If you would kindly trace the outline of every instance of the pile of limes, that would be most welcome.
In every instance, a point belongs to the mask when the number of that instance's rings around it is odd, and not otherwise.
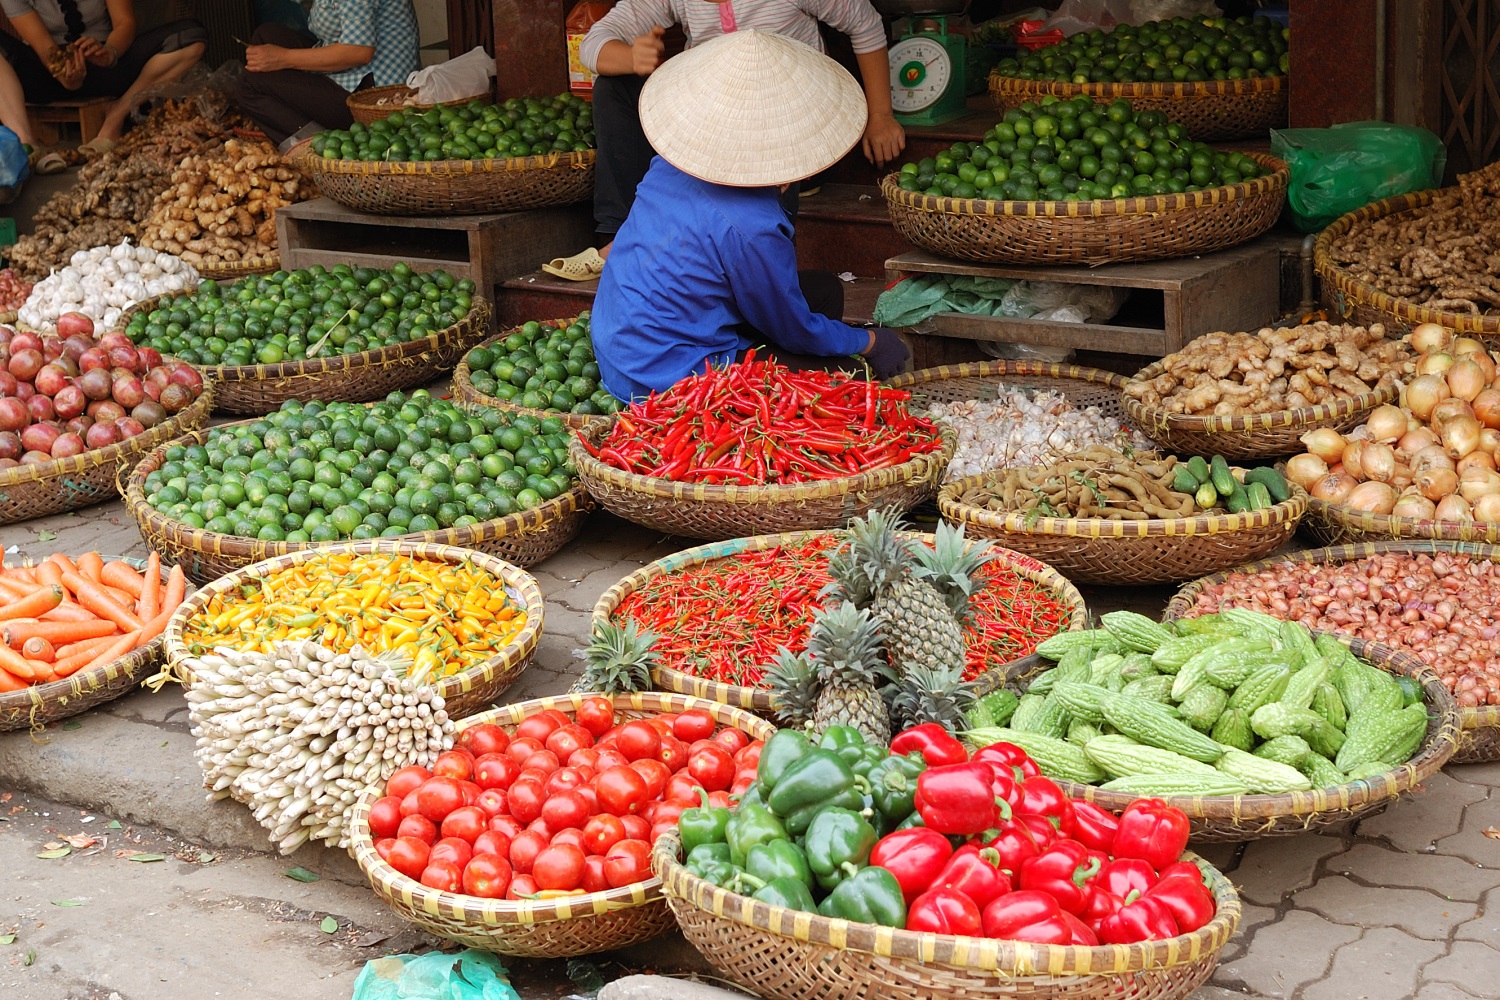
[[[534,507],[570,489],[576,474],[567,458],[568,430],[559,418],[538,419],[482,407],[467,413],[421,389],[409,395],[397,392],[370,407],[347,403],[287,402],[277,411],[253,422],[213,428],[204,444],[168,447],[162,466],[145,477],[146,502],[166,516],[208,531],[273,541],[319,542],[386,537],[474,524]]]
[[[591,104],[573,95],[564,94],[549,100],[514,98],[499,106],[476,101],[460,106],[442,106],[421,111],[401,109],[367,126],[357,122],[347,130],[329,130],[313,139],[313,152],[328,159],[398,162],[506,158],[592,149],[595,141]]]
[[[471,385],[481,394],[527,407],[582,415],[613,414],[622,405],[602,387],[590,340],[590,313],[586,311],[571,321],[527,322],[502,339],[472,349],[466,357]]]
[[[1156,111],[1135,112],[1125,99],[1102,105],[1082,96],[1065,101],[1049,96],[1006,112],[1004,119],[976,143],[960,142],[934,157],[903,165],[897,180],[902,189],[937,196],[1006,200],[1084,201],[1176,193],[1239,183],[1260,175],[1264,168],[1242,153],[1220,151],[1187,138],[1184,128]]]
[[[124,331],[135,342],[192,364],[241,366],[347,355],[417,340],[455,324],[471,311],[476,286],[470,279],[458,279],[441,270],[419,273],[403,262],[388,270],[336,265],[244,278],[226,286],[205,280],[193,294],[163,300],[156,309],[133,316]]]
[[[1071,36],[1063,42],[1038,49],[1019,58],[1006,58],[994,68],[1002,77],[1077,83],[1188,82],[1279,76],[1287,73],[1289,30],[1266,18],[1211,19],[1199,20],[1182,17],[1135,26],[1120,24],[1108,31],[1096,30]]]

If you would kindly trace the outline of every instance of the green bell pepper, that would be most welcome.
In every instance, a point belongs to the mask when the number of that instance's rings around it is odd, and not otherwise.
[[[870,853],[878,839],[875,829],[860,813],[839,807],[826,807],[813,818],[806,835],[806,850],[809,866],[819,885],[825,890],[832,890],[868,863]]]
[[[764,797],[762,788],[758,782],[752,782],[749,786],[734,802],[735,807],[739,808],[752,803],[764,806]]]
[[[807,884],[811,884],[812,876],[805,853],[797,844],[788,840],[779,840],[756,845],[748,851],[746,866],[747,873],[767,882],[782,878],[792,878]]]
[[[772,792],[783,775],[791,766],[809,753],[813,748],[804,734],[795,730],[783,729],[776,732],[763,746],[757,769],[757,781],[763,798]]]
[[[832,750],[813,749],[785,769],[767,796],[766,803],[771,812],[784,819],[808,807],[823,807],[842,797],[846,799],[853,793],[855,802],[844,807],[857,809],[862,800],[863,788],[869,784],[856,777],[850,767]]]
[[[906,920],[906,908],[900,885],[889,871],[876,865],[862,869],[839,884],[818,907],[818,912],[826,917],[847,919],[856,922],[878,924],[896,928],[904,928]]]
[[[817,906],[806,883],[793,878],[783,877],[771,880],[752,894],[752,898],[772,905],[810,912],[816,912]]]
[[[754,803],[747,805],[742,805],[731,817],[727,825],[726,839],[734,865],[743,866],[747,859],[749,850],[758,844],[787,839],[787,830],[779,819],[763,806]]]
[[[684,864],[691,869],[696,864],[705,864],[712,861],[732,862],[728,843],[700,844],[687,854]]]
[[[861,744],[850,744],[839,748],[835,751],[856,775],[867,776],[882,762],[888,758],[889,752],[883,747]]]
[[[882,820],[882,828],[893,829],[913,814],[917,780],[926,769],[926,762],[918,755],[905,756],[893,755],[887,757],[870,770],[868,778],[871,784],[872,804]]]
[[[708,844],[699,846],[692,851],[686,859],[685,866],[690,873],[711,883],[722,887],[727,885],[741,870],[730,861],[728,844]]]
[[[684,851],[690,854],[697,846],[724,842],[730,813],[727,808],[710,806],[706,789],[699,786],[697,790],[701,805],[683,811],[679,818],[680,836]]]
[[[850,746],[863,746],[866,742],[862,733],[853,727],[834,725],[824,730],[818,743],[818,748],[836,750]]]

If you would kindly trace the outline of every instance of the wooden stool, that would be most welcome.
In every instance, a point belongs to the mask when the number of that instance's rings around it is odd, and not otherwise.
[[[107,97],[96,97],[60,101],[39,105],[28,105],[27,109],[33,121],[40,123],[77,124],[81,133],[80,143],[87,143],[97,136],[108,110],[114,99]]]

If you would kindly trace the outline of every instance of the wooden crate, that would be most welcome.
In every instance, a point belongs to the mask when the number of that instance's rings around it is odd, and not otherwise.
[[[1110,323],[1080,323],[943,313],[927,321],[933,334],[951,338],[1077,349],[1159,358],[1178,350],[1191,339],[1213,331],[1256,329],[1280,315],[1280,252],[1276,240],[1262,239],[1243,246],[1200,257],[1094,267],[1007,266],[956,261],[921,252],[898,255],[887,261],[887,277],[893,279],[920,274],[948,274],[1125,288],[1132,294],[1120,314]]]

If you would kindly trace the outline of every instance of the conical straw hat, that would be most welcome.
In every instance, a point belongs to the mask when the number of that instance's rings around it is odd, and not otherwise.
[[[645,135],[658,154],[683,172],[708,182],[737,187],[773,186],[790,183],[813,175],[837,162],[861,139],[867,118],[864,92],[850,74],[834,60],[801,43],[768,32],[745,30],[722,35],[668,60],[649,77],[640,97],[639,114]]]

